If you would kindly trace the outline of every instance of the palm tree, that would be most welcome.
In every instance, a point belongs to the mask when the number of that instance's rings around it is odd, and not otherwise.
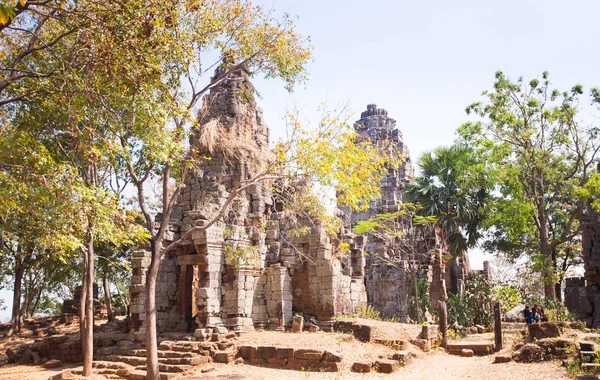
[[[457,145],[453,145],[449,147],[440,147],[431,152],[424,153],[417,164],[422,172],[420,176],[415,178],[406,188],[406,200],[421,206],[419,214],[436,217],[436,230],[445,243],[448,252],[453,258],[464,257],[467,249],[475,246],[480,236],[479,227],[483,217],[483,209],[489,193],[483,174],[478,168],[476,158],[468,147]]]

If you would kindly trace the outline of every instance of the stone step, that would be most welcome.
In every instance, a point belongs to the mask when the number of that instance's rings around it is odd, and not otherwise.
[[[193,356],[195,357],[163,358],[159,358],[159,363],[167,365],[197,365],[209,363],[210,359],[208,356]],[[117,362],[126,363],[127,365],[134,366],[146,365],[146,358],[138,356],[114,355],[110,355],[105,357],[99,357],[99,359],[112,362]]]
[[[132,380],[146,380],[146,371],[141,369],[137,369],[128,374],[127,379]],[[178,378],[181,376],[179,373],[161,373],[161,380],[169,380],[173,379]]]
[[[134,367],[125,363],[119,362],[110,361],[94,360],[92,364],[93,368],[104,369],[116,369],[114,370],[122,369],[133,370]]]
[[[164,341],[159,344],[158,349],[161,351],[172,351],[187,352],[191,352],[198,351],[200,346],[200,342],[186,341]]]
[[[600,364],[594,363],[582,363],[581,366],[583,372],[588,373],[596,373],[600,372]]]
[[[595,351],[580,351],[580,354],[582,362],[587,363],[591,363],[595,362],[598,357],[598,353]]]
[[[494,351],[494,343],[490,342],[457,342],[453,343],[447,343],[447,349],[448,353],[455,355],[461,355],[463,349],[468,349],[472,350],[475,355],[491,355]]]
[[[175,373],[180,374],[188,371],[194,367],[190,365],[179,365],[173,364],[174,365],[165,364],[161,364],[163,363],[159,364],[159,368],[160,372],[169,373]],[[135,368],[137,369],[135,370],[144,370],[145,372],[146,367],[144,366],[139,366]]]
[[[134,367],[146,364],[146,358],[144,357],[131,356],[121,355],[109,355],[105,356],[101,356],[97,358],[100,360],[107,361],[124,363]]]
[[[198,355],[192,352],[170,351],[158,351],[158,358],[192,358]],[[135,350],[122,350],[119,352],[123,355],[142,357],[146,357],[146,349],[137,349]]]
[[[588,341],[579,341],[580,351],[596,351],[596,345],[594,342]]]
[[[121,379],[128,376],[133,369],[129,370],[105,368],[104,368],[102,369],[96,369],[92,371],[93,375],[102,375],[103,378],[114,379]],[[75,369],[71,371],[74,375],[83,376],[83,369]]]

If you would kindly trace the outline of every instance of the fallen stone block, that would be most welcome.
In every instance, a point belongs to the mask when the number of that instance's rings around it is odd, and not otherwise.
[[[398,361],[394,360],[390,360],[380,359],[375,363],[375,367],[379,373],[391,373],[395,372],[400,368],[399,363]]]
[[[215,353],[214,357],[214,361],[218,363],[222,363],[227,364],[233,362],[235,356],[234,352],[228,351],[219,351]]]
[[[332,351],[326,350],[324,354],[325,361],[331,362],[335,362],[337,363],[342,361],[343,357],[338,353],[334,351]]]
[[[471,349],[462,349],[461,354],[461,356],[466,357],[473,357],[474,355],[474,351]]]
[[[50,360],[49,360],[45,363],[43,365],[44,368],[48,369],[52,369],[61,367],[63,365],[62,361],[56,359],[52,359]]]
[[[354,334],[357,339],[364,342],[370,342],[372,337],[372,326],[366,325],[354,325]]]
[[[245,359],[253,359],[258,358],[258,349],[256,346],[250,345],[243,345],[245,346],[241,346],[239,351],[242,358]]]
[[[398,361],[401,366],[406,366],[411,361],[412,357],[410,353],[410,352],[404,350],[394,353],[391,359],[394,360]]]
[[[259,347],[258,348],[258,357],[264,359],[275,358],[277,355],[277,351],[276,347],[270,346],[261,346]]]
[[[294,349],[292,348],[278,347],[276,350],[276,357],[281,359],[292,358],[294,357]]]
[[[340,364],[339,362],[335,362],[325,361],[320,364],[320,371],[333,372],[338,372],[340,369]]]
[[[512,359],[510,356],[506,355],[498,355],[494,357],[494,362],[492,363],[507,363],[512,361]]]
[[[313,360],[320,360],[322,359],[324,355],[324,351],[323,350],[311,349],[297,349],[294,353],[294,358],[298,359]]]
[[[358,361],[353,363],[351,367],[351,371],[361,373],[366,373],[370,372],[372,367],[372,363],[368,361]]]

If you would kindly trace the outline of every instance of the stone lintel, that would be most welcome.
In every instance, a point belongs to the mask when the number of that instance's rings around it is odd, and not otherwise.
[[[177,257],[177,265],[181,266],[182,265],[194,265],[207,264],[206,256],[202,255],[194,254],[192,255],[181,255]]]

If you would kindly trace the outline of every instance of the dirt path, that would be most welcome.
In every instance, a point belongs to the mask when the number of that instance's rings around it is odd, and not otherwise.
[[[391,375],[375,373],[365,374],[350,373],[347,368],[338,373],[326,373],[304,372],[258,367],[248,365],[216,366],[216,371],[208,374],[199,374],[185,377],[190,380],[198,380],[202,379],[221,380],[229,379],[234,380],[260,380],[283,379],[289,380],[306,379],[404,379],[418,380],[431,379],[456,380],[468,379],[487,380],[510,380],[531,378],[549,380],[569,379],[564,368],[559,363],[549,362],[530,364],[507,363],[503,364],[492,364],[492,357],[478,357],[466,358],[440,353],[436,353],[414,360],[408,366]]]
[[[549,380],[555,380],[568,379],[565,369],[556,362],[548,362],[532,364],[519,364],[515,363],[499,364],[492,364],[492,357],[480,357],[466,358],[440,353],[436,353],[413,360],[408,367],[401,369],[394,374],[389,375],[376,373],[360,374],[349,372],[348,368],[344,368],[342,372],[333,373],[304,372],[288,370],[259,367],[244,364],[238,365],[224,365],[216,364],[214,372],[202,374],[198,373],[180,378],[191,380],[261,380],[284,379],[289,380],[312,379],[325,379],[330,380],[337,379],[409,379],[413,380],[434,379],[452,380],[465,379],[492,380],[510,380],[531,378]],[[46,370],[38,366],[7,366],[0,369],[0,378],[4,380],[45,380],[65,369],[59,370]]]

